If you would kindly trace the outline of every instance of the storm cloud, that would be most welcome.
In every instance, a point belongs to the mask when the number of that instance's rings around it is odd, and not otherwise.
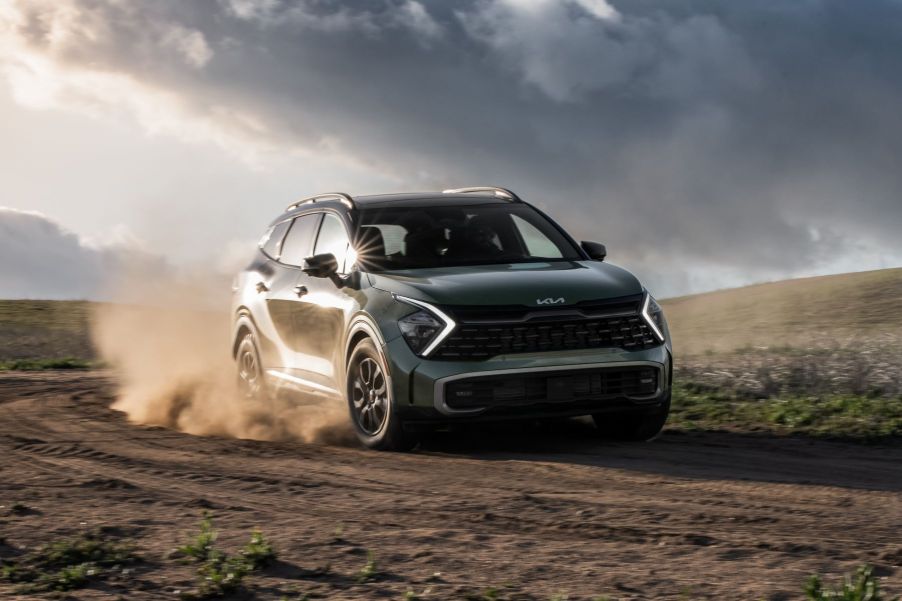
[[[393,0],[359,2],[254,0],[132,2],[85,0],[14,2],[2,13],[3,68],[17,101],[25,105],[93,114],[128,113],[147,130],[194,141],[212,141],[266,176],[269,163],[290,157],[301,172],[323,156],[372,173],[374,182],[394,182],[394,189],[438,189],[451,185],[494,184],[509,186],[551,213],[579,237],[607,242],[612,261],[633,267],[668,293],[863,266],[878,267],[902,261],[902,118],[902,5],[895,0],[845,1],[718,2],[703,0],[470,0],[458,3]]]
[[[164,260],[147,251],[124,229],[112,233],[109,239],[102,241],[86,240],[69,231],[51,219],[39,213],[0,207],[0,298],[77,299],[103,299],[111,290],[111,286],[125,273],[142,273],[149,278],[158,277],[169,269]]]

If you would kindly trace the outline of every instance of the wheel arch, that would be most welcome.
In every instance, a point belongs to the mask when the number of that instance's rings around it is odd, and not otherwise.
[[[368,314],[361,312],[354,316],[349,323],[341,368],[341,382],[346,384],[349,365],[355,348],[361,340],[368,338],[372,340],[381,358],[386,370],[386,377],[394,400],[394,387],[392,369],[392,365],[385,351],[385,341],[381,331],[373,318]]]
[[[249,333],[255,336],[257,335],[257,328],[249,309],[245,307],[240,307],[236,312],[236,317],[233,328],[233,337],[231,349],[231,355],[233,359],[236,357],[241,340],[244,336],[243,332]]]
[[[343,361],[345,368],[350,360],[351,354],[358,343],[365,338],[371,338],[376,345],[381,354],[385,343],[384,338],[376,322],[368,315],[364,313],[359,313],[350,320],[343,357]]]

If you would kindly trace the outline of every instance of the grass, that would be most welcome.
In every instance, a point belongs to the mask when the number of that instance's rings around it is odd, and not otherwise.
[[[675,350],[679,356],[698,355],[706,351],[727,352],[745,347],[806,346],[814,340],[825,340],[835,343],[849,336],[872,336],[887,332],[902,332],[902,313],[898,309],[902,299],[902,269],[884,269],[875,271],[781,281],[664,300],[662,304],[671,326]]]
[[[20,359],[8,361],[0,361],[0,371],[33,371],[63,369],[85,369],[100,366],[97,363],[87,360],[70,357],[50,359]]]
[[[902,438],[902,335],[886,335],[881,338],[849,338],[840,346],[826,346],[750,348],[735,352],[693,357],[677,358],[670,425],[677,428],[697,430],[728,429],[734,431],[767,432],[865,441]]]
[[[238,590],[242,585],[245,577],[272,564],[276,558],[276,554],[272,546],[260,530],[254,530],[248,543],[235,555],[230,555],[216,548],[217,533],[213,526],[210,514],[205,514],[201,522],[199,532],[187,543],[176,550],[179,555],[199,563],[197,589],[182,596],[187,599],[205,599],[225,596]]]
[[[26,359],[45,358],[49,359],[70,358],[81,361],[90,361],[96,358],[90,339],[90,318],[97,304],[83,301],[0,300],[0,362],[10,362]]]
[[[209,514],[205,514],[200,524],[199,531],[192,540],[177,549],[177,553],[185,557],[200,561],[208,559],[212,553],[218,533],[213,529],[212,518]]]
[[[671,415],[668,421],[669,427],[690,430],[713,430],[722,429],[771,432],[781,434],[796,434],[824,438],[835,438],[866,441],[902,437],[902,397],[887,398],[845,394],[817,396],[778,396],[760,399],[738,398],[724,390],[697,385],[677,383],[674,388]]]
[[[805,587],[806,598],[812,601],[899,601],[899,596],[891,600],[880,593],[879,581],[873,576],[873,569],[869,566],[862,566],[852,575],[845,576],[837,588],[825,589],[821,577],[815,575],[811,576]]]
[[[42,592],[67,591],[84,587],[96,581],[101,580],[111,571],[122,565],[135,561],[131,546],[120,542],[106,539],[97,534],[89,533],[78,537],[57,541],[42,547],[13,560],[4,560],[0,572],[0,580],[17,584],[19,593],[30,594]]]
[[[358,583],[362,583],[370,581],[374,579],[378,576],[379,572],[378,566],[374,552],[369,551],[367,555],[367,562],[359,572],[357,579]]]

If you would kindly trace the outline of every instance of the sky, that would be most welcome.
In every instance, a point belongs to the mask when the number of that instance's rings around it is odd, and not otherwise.
[[[151,274],[190,265],[225,271],[241,264],[266,226],[291,200],[329,190],[361,194],[478,185],[507,186],[552,215],[577,238],[606,243],[610,262],[629,268],[658,296],[664,297],[769,280],[902,265],[902,1],[776,0],[765,2],[690,0],[370,0],[361,2],[262,0],[0,0],[0,297],[95,298],[113,273],[137,265]]]

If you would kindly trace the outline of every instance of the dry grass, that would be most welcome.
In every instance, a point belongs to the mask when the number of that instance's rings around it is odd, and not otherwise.
[[[783,281],[671,299],[662,302],[670,324],[676,353],[681,359],[710,352],[719,353],[748,348],[771,349],[785,347],[801,348],[814,347],[849,348],[854,341],[886,334],[902,336],[902,268]]]
[[[79,301],[0,300],[0,362],[13,362],[19,360],[67,359],[85,361],[93,360],[96,356],[90,341],[89,322],[94,303]]]

